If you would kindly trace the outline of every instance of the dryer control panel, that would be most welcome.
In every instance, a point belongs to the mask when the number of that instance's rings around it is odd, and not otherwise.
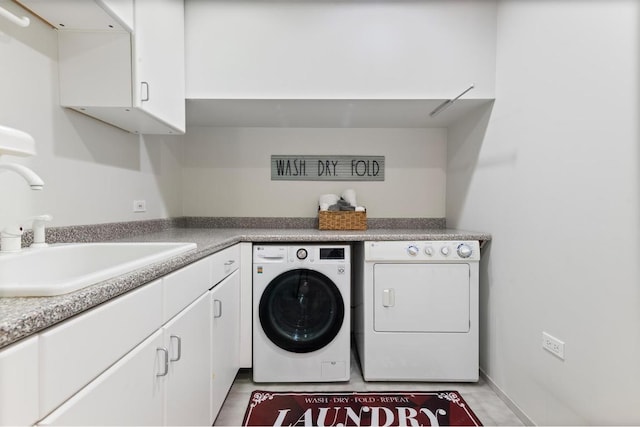
[[[364,246],[365,250],[365,261],[376,261],[429,262],[476,262],[480,260],[480,246],[478,241],[377,241],[375,242],[365,242]]]

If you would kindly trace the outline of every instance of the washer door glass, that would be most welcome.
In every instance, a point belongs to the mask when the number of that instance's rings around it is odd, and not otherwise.
[[[339,289],[328,277],[314,270],[298,269],[285,272],[271,281],[262,295],[259,306],[259,312],[260,322],[265,333],[270,340],[279,347],[290,352],[303,353],[311,352],[322,348],[331,342],[339,332],[344,318],[344,304]]]

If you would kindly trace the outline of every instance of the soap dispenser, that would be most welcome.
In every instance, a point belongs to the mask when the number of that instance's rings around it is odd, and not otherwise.
[[[45,223],[50,221],[53,219],[51,215],[40,215],[32,218],[33,222],[33,227],[32,225],[33,233],[33,243],[29,246],[32,248],[40,248],[48,246],[46,242]]]

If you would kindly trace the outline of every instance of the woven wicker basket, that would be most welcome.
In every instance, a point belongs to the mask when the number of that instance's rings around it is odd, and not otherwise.
[[[320,230],[367,230],[367,220],[366,211],[318,211],[319,227]]]

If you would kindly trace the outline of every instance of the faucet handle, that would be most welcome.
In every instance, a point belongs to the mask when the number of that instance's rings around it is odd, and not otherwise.
[[[0,252],[20,252],[22,244],[22,240],[23,228],[19,226],[9,226],[0,231]]]
[[[46,242],[45,226],[45,222],[50,222],[53,218],[51,215],[45,214],[32,217],[33,225],[33,242],[30,247],[35,248],[49,246]]]

